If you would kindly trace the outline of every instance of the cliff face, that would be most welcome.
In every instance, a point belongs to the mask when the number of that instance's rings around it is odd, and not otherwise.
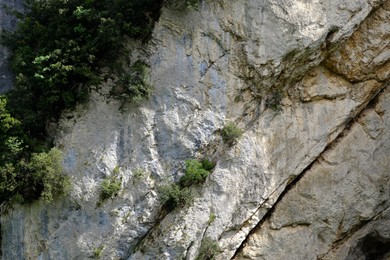
[[[370,0],[349,1],[345,0],[313,1],[288,0],[246,1],[218,0],[203,1],[198,11],[180,12],[164,9],[148,46],[135,45],[132,59],[140,57],[151,65],[150,75],[154,90],[150,99],[138,106],[130,105],[120,112],[118,104],[95,93],[88,104],[64,116],[55,135],[57,143],[65,152],[64,167],[74,183],[71,196],[48,206],[38,202],[30,206],[15,206],[1,214],[2,259],[85,259],[99,252],[101,259],[196,259],[203,238],[209,237],[218,243],[220,252],[216,259],[363,259],[367,257],[385,257],[390,246],[390,161],[390,91],[388,86],[390,66],[390,1]],[[196,195],[192,206],[177,209],[166,215],[162,214],[157,188],[162,183],[177,181],[183,174],[185,159],[204,156],[212,159],[218,163],[206,183],[196,189]],[[104,177],[112,174],[118,165],[123,187],[118,196],[97,207],[100,184]],[[221,142],[220,131],[226,122],[233,122],[245,131],[243,137],[231,147]],[[274,111],[270,107],[277,104],[280,97],[282,110]]]
[[[7,60],[9,56],[7,49],[0,45],[0,94],[12,88],[13,82],[12,78],[12,74],[9,68]],[[0,9],[0,29],[11,30],[16,27],[17,20],[13,16],[9,16],[2,6]],[[5,5],[17,10],[22,10],[23,8],[21,0],[2,0],[1,5]]]

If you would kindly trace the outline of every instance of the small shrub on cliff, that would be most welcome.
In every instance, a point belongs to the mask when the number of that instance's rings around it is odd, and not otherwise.
[[[166,185],[159,187],[160,199],[163,205],[163,206],[168,212],[171,211],[179,206],[184,207],[189,205],[193,200],[193,196],[190,189],[188,188],[182,188],[178,185],[173,183],[173,184]]]
[[[185,162],[186,164],[185,175],[181,177],[181,178],[179,182],[182,187],[188,187],[194,184],[199,184],[203,182],[207,177],[210,173],[210,171],[214,168],[215,164],[205,159],[201,161],[195,160],[196,159],[192,159],[190,160],[186,160]]]
[[[106,200],[114,197],[118,194],[121,188],[121,181],[116,178],[118,177],[114,176],[110,176],[102,181],[100,188],[100,190],[99,205]]]
[[[232,122],[228,122],[222,129],[221,134],[223,142],[227,144],[231,145],[238,141],[239,138],[241,138],[243,131],[233,123]]]
[[[282,90],[274,90],[274,92],[267,98],[266,102],[266,106],[274,111],[278,113],[282,111],[283,109],[282,102],[281,104],[283,97],[283,93],[280,91]]]
[[[196,260],[212,260],[220,253],[220,249],[216,241],[215,241],[208,237],[205,237],[202,241],[201,245],[199,249],[198,255],[196,258]]]
[[[49,152],[45,152],[37,154],[33,154],[29,163],[27,164],[25,169],[31,174],[30,182],[26,183],[26,187],[34,186],[43,188],[40,192],[40,198],[45,202],[51,202],[56,198],[65,195],[69,192],[70,188],[70,179],[62,173],[62,153],[56,148],[52,148]],[[26,194],[24,194],[24,198],[27,200]]]

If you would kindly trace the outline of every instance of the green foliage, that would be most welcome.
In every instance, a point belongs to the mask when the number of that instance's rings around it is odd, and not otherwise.
[[[282,94],[281,90],[274,90],[274,91],[270,97],[266,100],[266,106],[270,108],[274,111],[277,112],[281,112],[283,109],[281,102],[283,97],[283,92]]]
[[[178,185],[173,183],[174,184],[166,185],[159,187],[160,199],[162,203],[164,208],[168,211],[171,211],[179,206],[184,207],[189,205],[193,200],[193,196],[190,189],[188,188],[183,188]]]
[[[108,199],[115,197],[119,192],[121,188],[121,181],[115,176],[111,176],[109,177],[104,179],[101,184],[100,189],[100,199],[98,204],[102,203],[103,202]]]
[[[191,191],[189,187],[195,185],[202,183],[207,177],[210,173],[211,170],[215,167],[215,163],[212,162],[206,159],[199,161],[194,159],[190,159],[185,161],[186,165],[185,174],[180,179],[178,184],[173,183],[173,184],[166,185],[159,187],[160,199],[163,205],[166,210],[171,211],[179,206],[186,206],[190,204],[193,200],[193,196]]]
[[[118,175],[120,171],[120,167],[118,165],[114,167],[116,168],[113,169],[113,173],[114,175]]]
[[[22,199],[22,202],[31,202],[37,199],[41,198],[44,202],[48,203],[52,201],[56,198],[67,194],[70,189],[70,179],[62,173],[62,154],[58,149],[54,148],[47,152],[33,153],[27,162],[24,157],[18,161],[6,163],[5,165],[0,166],[0,197],[2,202],[16,196]]]
[[[0,157],[0,165],[4,165],[9,162],[11,162],[15,160],[22,149],[23,142],[20,137],[21,132],[20,125],[20,121],[11,116],[11,115],[7,109],[7,101],[6,97],[0,95],[0,152],[1,150]]]
[[[239,138],[241,138],[243,131],[233,123],[232,122],[228,122],[222,129],[221,135],[224,143],[231,145],[238,141]]]
[[[214,212],[211,212],[209,216],[208,224],[210,224],[214,222],[216,218],[216,216]]]
[[[220,249],[216,241],[215,241],[208,237],[205,237],[202,241],[201,245],[199,249],[198,255],[196,258],[196,260],[211,260],[215,259],[218,254],[220,253]]]
[[[210,171],[214,168],[215,164],[207,160],[202,160],[200,163],[198,160],[192,159],[190,160],[186,160],[186,166],[185,175],[181,177],[180,181],[179,182],[182,187],[188,187],[194,184],[199,184],[203,182],[207,177],[210,173]]]
[[[57,119],[63,109],[72,109],[76,104],[87,100],[91,88],[98,86],[115,71],[111,70],[105,74],[103,68],[111,68],[117,58],[124,54],[125,38],[147,39],[153,27],[154,21],[159,18],[162,1],[148,0],[118,0],[114,1],[106,0],[26,0],[26,14],[16,13],[20,20],[16,31],[3,34],[2,41],[11,51],[11,67],[16,76],[16,88],[10,92],[13,113],[30,132],[33,136],[38,136],[45,132],[45,123],[49,120]],[[135,99],[139,99],[140,93],[135,92]],[[132,81],[129,76],[122,81]],[[139,92],[146,91],[142,88]]]
[[[35,145],[25,134],[22,130],[20,121],[14,118],[7,109],[7,100],[5,96],[0,96],[0,146],[1,150],[0,159],[0,203],[18,197],[17,201],[22,202],[29,202],[41,198],[46,202],[50,202],[59,196],[64,195],[69,191],[70,185],[70,179],[62,173],[62,155],[60,151],[55,148],[48,150],[44,147],[39,145]]]
[[[137,60],[128,70],[123,69],[119,73],[119,78],[109,95],[121,101],[121,109],[128,103],[139,103],[145,99],[149,97],[152,87],[149,82],[148,73],[149,68],[147,64],[139,60]]]
[[[205,170],[210,172],[211,171],[215,168],[216,163],[211,161],[207,159],[203,159],[201,160],[202,168]]]
[[[98,259],[100,258],[104,248],[104,246],[102,245],[94,249],[93,254],[93,258]]]
[[[52,148],[49,152],[37,153],[32,154],[30,162],[25,165],[27,172],[31,173],[31,178],[29,183],[26,183],[26,185],[30,185],[34,184],[39,187],[40,186],[44,186],[40,194],[40,198],[46,202],[50,202],[57,197],[62,196],[68,193],[70,186],[70,182],[69,178],[62,174],[62,153],[56,148]]]

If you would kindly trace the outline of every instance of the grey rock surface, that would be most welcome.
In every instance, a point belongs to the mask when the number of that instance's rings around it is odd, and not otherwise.
[[[12,88],[13,84],[13,75],[9,68],[8,63],[9,51],[4,46],[0,45],[0,93],[3,93]],[[2,0],[0,8],[0,30],[12,30],[16,27],[17,21],[14,17],[9,15],[6,10],[4,6],[8,6],[9,8],[19,10],[23,10],[22,0]]]
[[[390,1],[357,0],[303,1],[297,0],[237,1],[202,1],[199,10],[182,12],[164,9],[148,46],[134,43],[132,59],[141,58],[151,65],[150,75],[154,90],[151,98],[138,106],[129,105],[120,113],[118,103],[94,93],[88,104],[64,115],[55,136],[57,145],[65,151],[64,165],[73,182],[73,190],[69,197],[50,206],[38,202],[30,206],[17,206],[1,214],[2,259],[87,259],[101,248],[101,259],[196,259],[203,238],[209,237],[217,242],[221,250],[216,259],[245,258],[272,259],[293,254],[299,259],[344,257],[364,254],[365,238],[371,235],[387,245],[388,233],[379,231],[389,220],[387,211],[389,178],[388,112],[389,96],[386,87],[389,77],[387,68],[388,8]],[[192,206],[176,209],[168,214],[162,212],[158,192],[158,186],[178,180],[184,173],[185,159],[204,156],[217,162],[214,171],[202,186],[194,189],[196,195]],[[100,184],[104,177],[112,175],[118,166],[123,187],[118,196],[98,206]],[[233,122],[244,131],[243,137],[233,146],[224,145],[219,132],[227,122]],[[280,95],[283,111],[270,109]],[[304,251],[293,245],[303,245],[310,239],[310,250]],[[346,244],[335,244],[337,238],[343,238]],[[369,219],[371,224],[359,225]],[[101,91],[108,91],[109,83]]]

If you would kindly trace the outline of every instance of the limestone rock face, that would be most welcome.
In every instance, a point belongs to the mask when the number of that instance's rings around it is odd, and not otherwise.
[[[198,11],[164,10],[147,47],[135,43],[132,59],[142,58],[151,66],[150,77],[155,90],[149,100],[137,106],[131,104],[119,112],[119,104],[94,93],[89,104],[64,115],[56,134],[56,143],[65,151],[64,165],[73,182],[73,190],[69,197],[50,205],[38,202],[30,206],[16,206],[1,215],[2,259],[85,259],[99,255],[103,259],[196,259],[203,240],[210,238],[219,245],[218,259],[358,259],[368,255],[382,257],[389,253],[390,144],[389,131],[390,95],[388,86],[389,70],[390,0],[331,0],[327,1],[273,0],[260,1],[212,0],[202,1]],[[194,200],[190,206],[176,209],[168,213],[161,209],[158,186],[177,181],[184,173],[185,159],[208,157],[218,164],[203,185],[193,188]],[[97,206],[101,182],[107,176],[115,174],[117,168],[122,187],[118,196]],[[223,143],[219,132],[227,122],[233,122],[245,131],[242,138],[232,146]]]
[[[13,76],[9,68],[7,60],[9,56],[9,53],[7,49],[0,45],[0,93],[3,93],[8,90],[12,88],[13,82],[12,78]],[[5,6],[18,10],[22,10],[23,8],[21,0],[2,0],[0,8],[0,29],[10,30],[16,27],[17,20],[11,16],[9,16],[4,7]]]

